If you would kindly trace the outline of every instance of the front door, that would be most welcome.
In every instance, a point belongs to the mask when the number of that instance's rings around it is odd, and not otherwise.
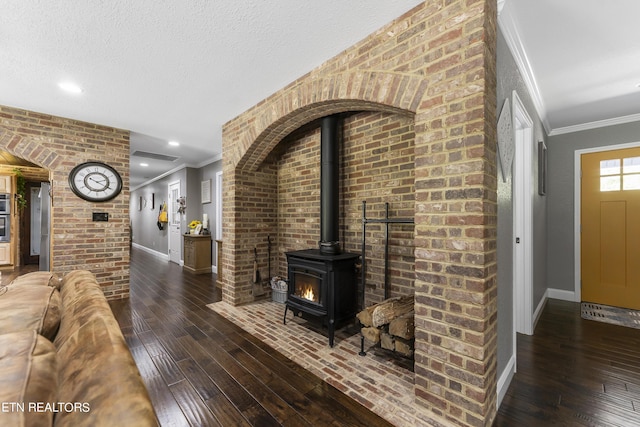
[[[625,308],[640,309],[640,147],[620,150],[583,154],[581,158],[582,173],[581,188],[581,263],[582,297],[584,301]]]
[[[181,235],[180,228],[182,216],[178,211],[179,205],[178,200],[180,197],[180,180],[169,184],[168,206],[169,234],[168,239],[169,257],[169,261],[179,264],[181,259]]]

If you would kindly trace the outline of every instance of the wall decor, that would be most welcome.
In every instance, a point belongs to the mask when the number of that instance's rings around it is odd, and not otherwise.
[[[506,182],[511,173],[511,168],[514,156],[515,156],[515,145],[514,132],[512,124],[512,116],[509,98],[506,98],[498,120],[498,150],[500,167],[502,174],[503,182]]]
[[[95,162],[91,161],[79,164],[72,169],[68,178],[71,189],[78,197],[91,202],[105,202],[114,198],[121,192],[123,185],[122,179],[119,173],[111,166],[101,162]]]
[[[546,145],[543,141],[539,141],[538,144],[538,191],[539,195],[546,195],[547,187],[547,149]]]
[[[201,182],[201,203],[211,203],[211,179],[209,179]]]

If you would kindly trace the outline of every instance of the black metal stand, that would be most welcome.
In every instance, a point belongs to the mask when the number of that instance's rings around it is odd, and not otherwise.
[[[385,219],[370,219],[366,217],[366,201],[362,201],[362,255],[361,253],[362,262],[361,281],[362,289],[360,308],[364,309],[365,278],[366,268],[366,225],[372,223],[385,224],[385,231],[384,272],[384,298],[385,300],[389,298],[389,263],[388,259],[389,245],[389,224],[414,224],[414,219],[389,219],[389,203],[385,203]]]
[[[384,272],[384,299],[389,299],[389,262],[388,258],[389,252],[389,224],[414,224],[414,219],[389,219],[389,203],[385,203],[385,217],[382,219],[370,219],[366,217],[366,201],[362,201],[362,247],[361,262],[362,266],[361,271],[361,283],[362,291],[360,299],[360,310],[364,309],[366,269],[366,225],[372,223],[385,224]],[[364,350],[364,344],[365,338],[361,334],[361,349],[358,354],[365,357],[367,353]]]

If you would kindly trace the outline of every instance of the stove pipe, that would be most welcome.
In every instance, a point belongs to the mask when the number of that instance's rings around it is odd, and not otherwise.
[[[339,238],[339,141],[338,136],[339,120],[337,115],[325,117],[321,119],[321,167],[320,176],[321,180],[320,187],[321,206],[320,213],[320,229],[321,239],[319,243],[320,254],[333,255],[341,253]]]

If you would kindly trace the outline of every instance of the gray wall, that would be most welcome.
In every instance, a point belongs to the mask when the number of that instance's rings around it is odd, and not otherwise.
[[[625,124],[584,131],[550,137],[548,143],[548,207],[547,211],[548,219],[548,278],[549,288],[564,290],[572,292],[575,290],[574,233],[574,181],[575,174],[574,159],[576,150],[586,149],[621,144],[640,142],[640,122],[634,122]]]
[[[184,189],[186,178],[186,171],[183,169],[169,175],[133,191],[131,193],[130,217],[132,230],[132,242],[164,255],[168,255],[168,228],[165,224],[164,230],[159,230],[157,223],[158,216],[161,203],[168,202],[168,183],[180,180]],[[140,210],[138,209],[140,197],[147,200],[147,206]],[[151,201],[152,193],[155,201],[155,206],[153,210],[151,208]]]
[[[534,124],[534,143],[531,148],[533,163],[531,167],[534,174],[529,196],[532,200],[534,241],[533,246],[533,311],[541,301],[546,291],[546,198],[537,194],[537,141],[546,140],[546,135],[534,105],[511,53],[502,34],[499,30],[497,46],[497,98],[498,118],[507,97],[513,109],[512,92],[516,90]],[[502,172],[498,169],[498,240],[497,245],[498,267],[498,377],[502,374],[512,354],[513,344],[513,302],[514,294],[513,271],[513,209],[512,172],[507,174],[506,183],[502,177]]]
[[[212,234],[215,229],[215,202],[216,186],[215,174],[222,169],[222,161],[216,161],[200,168],[184,168],[158,180],[143,186],[131,192],[130,218],[131,222],[133,243],[139,245],[163,255],[168,255],[168,228],[165,224],[164,230],[159,230],[157,226],[157,219],[159,212],[160,203],[167,200],[169,183],[181,180],[181,193],[186,197],[187,208],[181,224],[181,231],[186,232],[188,223],[195,219],[202,220],[203,213],[208,214]],[[211,203],[201,203],[201,182],[211,178]],[[138,208],[140,197],[147,200],[147,205],[140,210]],[[155,203],[155,209],[151,210],[151,197],[154,193]],[[216,257],[212,259],[215,266]]]

